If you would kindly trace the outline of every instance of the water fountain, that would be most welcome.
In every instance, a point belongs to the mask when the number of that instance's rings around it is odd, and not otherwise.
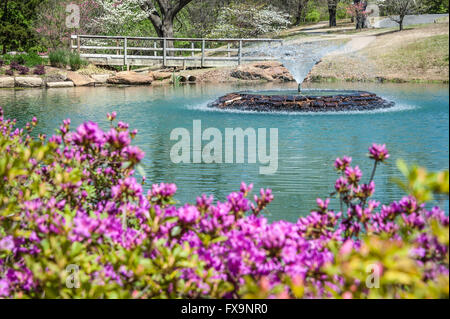
[[[245,92],[231,93],[224,96],[209,105],[210,107],[214,107],[222,109],[234,109],[246,111],[258,111],[262,112],[273,111],[311,112],[334,111],[352,111],[369,110],[377,108],[385,108],[392,107],[395,103],[384,100],[372,93],[363,91],[327,91],[317,91],[313,94],[305,95],[291,91],[283,91],[282,94],[273,94],[273,92]]]
[[[263,51],[265,55],[269,54],[281,62],[292,74],[298,84],[298,91],[246,92],[238,92],[227,94],[208,105],[213,108],[266,112],[271,111],[313,112],[334,111],[358,111],[392,107],[395,103],[385,100],[373,93],[362,91],[340,90],[324,90],[318,91],[302,90],[302,84],[313,67],[326,55],[342,47],[331,42],[320,41],[316,42],[306,43],[299,45],[263,46],[247,48],[243,54],[247,56],[258,56]]]

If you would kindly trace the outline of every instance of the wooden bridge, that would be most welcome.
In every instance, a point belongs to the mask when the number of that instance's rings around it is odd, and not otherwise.
[[[275,58],[266,55],[260,51],[256,57],[245,54],[245,49],[260,44],[266,44],[270,46],[275,43],[282,44],[282,40],[274,39],[216,39],[180,38],[134,37],[86,35],[72,35],[70,47],[72,51],[76,51],[85,59],[97,65],[124,66],[128,67],[133,66],[191,67],[212,67],[235,66],[246,62],[275,60]]]

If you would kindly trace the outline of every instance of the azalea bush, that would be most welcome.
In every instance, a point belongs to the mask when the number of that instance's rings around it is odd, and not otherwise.
[[[449,219],[440,207],[427,208],[423,200],[429,200],[432,193],[448,197],[448,172],[413,174],[418,169],[402,166],[408,180],[403,186],[419,194],[421,189],[431,193],[421,199],[411,195],[385,206],[371,199],[375,190],[374,178],[377,168],[390,158],[385,145],[373,145],[368,152],[375,165],[365,184],[359,166],[353,166],[350,157],[337,158],[335,166],[339,176],[329,199],[317,199],[317,208],[294,223],[283,221],[269,223],[264,216],[265,209],[275,197],[270,190],[262,189],[251,197],[253,186],[242,183],[239,191],[233,192],[222,202],[202,194],[194,203],[179,204],[174,199],[177,189],[175,184],[157,184],[146,187],[146,178],[137,179],[144,153],[131,143],[138,131],[130,130],[127,124],[116,121],[116,113],[108,114],[112,126],[105,132],[96,123],[88,122],[71,131],[70,120],[65,120],[53,136],[39,135],[33,138],[31,133],[37,122],[35,118],[23,129],[15,127],[15,120],[6,119],[0,112],[0,279],[0,297],[5,298],[332,298],[408,297],[448,298],[449,259],[448,250]],[[331,198],[336,200],[339,210],[331,210]]]

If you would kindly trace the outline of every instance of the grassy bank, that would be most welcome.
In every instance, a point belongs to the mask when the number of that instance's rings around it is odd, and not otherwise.
[[[390,30],[374,36],[374,40],[364,49],[348,54],[342,54],[326,57],[312,70],[309,77],[309,81],[329,81],[333,80],[354,81],[378,81],[401,82],[449,82],[449,25],[447,21],[446,23],[412,26],[401,32]]]

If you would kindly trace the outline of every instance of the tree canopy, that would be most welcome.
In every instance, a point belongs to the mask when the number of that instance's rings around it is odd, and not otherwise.
[[[0,42],[2,46],[2,51],[4,55],[9,50],[26,50],[37,43],[37,41],[33,27],[33,22],[36,15],[36,8],[40,1],[38,0],[2,0],[0,10]]]
[[[35,50],[65,46],[71,33],[140,36],[179,37],[211,37],[215,36],[230,37],[234,36],[245,37],[252,37],[267,33],[277,32],[286,27],[306,23],[311,23],[328,20],[331,27],[335,26],[338,19],[351,18],[347,8],[353,4],[354,0],[251,0],[247,1],[227,0],[49,0],[0,0],[0,43],[3,53],[8,51]],[[422,13],[448,13],[448,0],[421,0]],[[81,14],[79,28],[75,29],[66,26],[65,21],[69,13],[65,10],[68,4],[79,5]],[[393,5],[400,2],[415,2],[411,0],[380,0],[383,4],[383,12],[390,15],[396,15]]]

